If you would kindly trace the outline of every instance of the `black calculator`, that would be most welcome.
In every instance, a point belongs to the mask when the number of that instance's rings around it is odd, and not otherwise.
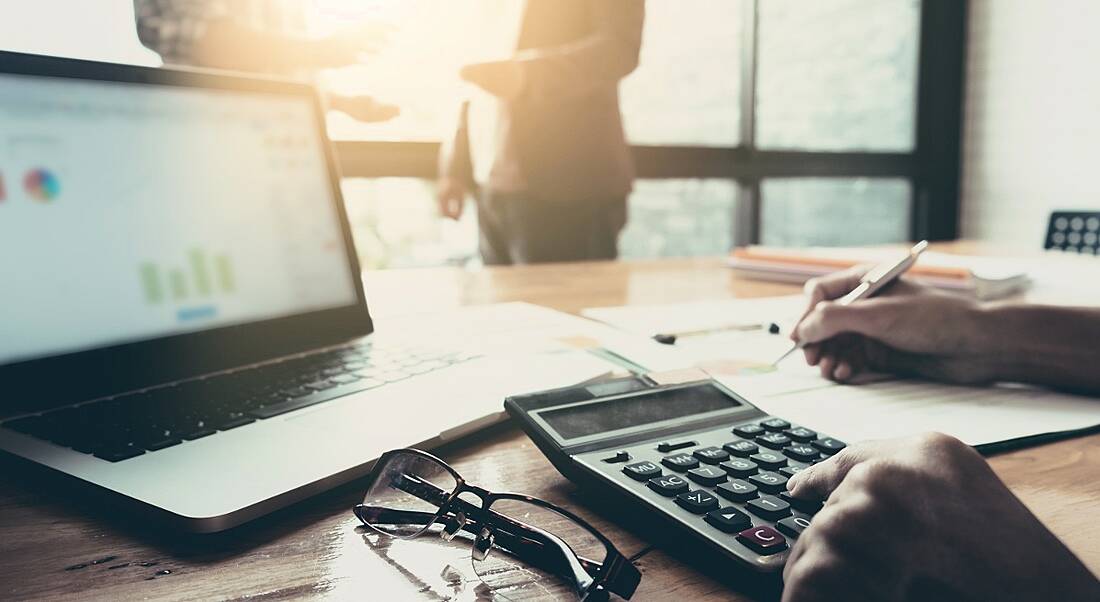
[[[731,390],[712,380],[667,386],[654,385],[642,377],[634,377],[510,397],[505,402],[505,408],[562,474],[583,488],[617,497],[632,512],[639,512],[647,520],[658,518],[679,538],[684,537],[759,572],[773,573],[782,569],[794,541],[811,522],[821,503],[792,498],[786,491],[787,480],[796,473],[844,449],[845,442],[765,413]]]

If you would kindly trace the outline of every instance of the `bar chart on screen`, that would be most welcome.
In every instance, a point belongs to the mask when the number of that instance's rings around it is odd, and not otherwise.
[[[236,278],[232,260],[227,253],[208,253],[204,248],[191,248],[186,255],[186,262],[179,265],[164,265],[151,261],[141,262],[138,267],[139,280],[146,306],[157,306],[172,305],[178,322],[188,322],[217,317],[218,311],[216,301],[236,292]]]

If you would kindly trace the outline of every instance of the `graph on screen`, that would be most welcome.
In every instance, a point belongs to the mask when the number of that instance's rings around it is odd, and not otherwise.
[[[174,265],[166,266],[154,261],[144,261],[138,265],[138,278],[146,304],[152,306],[172,305],[178,307],[176,314],[179,321],[183,322],[216,317],[217,311],[216,300],[235,293],[237,289],[236,276],[232,260],[227,253],[210,253],[202,248],[192,248],[186,254],[186,260]]]

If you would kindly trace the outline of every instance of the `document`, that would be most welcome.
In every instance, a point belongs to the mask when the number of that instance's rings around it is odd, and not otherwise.
[[[774,367],[770,363],[791,345],[786,334],[804,310],[804,296],[793,296],[652,306],[587,309],[582,314],[641,336],[609,343],[616,353],[657,372],[696,367],[767,412],[849,442],[910,435],[928,431],[944,432],[977,447],[1018,439],[1100,426],[1100,398],[1089,398],[1022,386],[964,387],[871,374],[861,376],[856,383],[841,385],[821,377],[816,367],[807,366],[798,352]],[[734,324],[771,321],[781,325],[781,335],[771,335],[765,330],[741,331],[727,329]],[[680,339],[673,345],[660,345],[647,339],[658,332],[688,332],[697,333]]]

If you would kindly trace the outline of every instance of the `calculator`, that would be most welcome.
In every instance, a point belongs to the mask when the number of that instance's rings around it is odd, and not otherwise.
[[[789,477],[845,448],[845,442],[767,414],[730,389],[711,380],[666,386],[655,385],[641,376],[509,397],[504,406],[555,467],[574,483],[620,502],[647,520],[660,519],[678,539],[689,538],[705,548],[764,574],[781,571],[793,543],[811,522],[822,503],[791,498],[785,489]]]

